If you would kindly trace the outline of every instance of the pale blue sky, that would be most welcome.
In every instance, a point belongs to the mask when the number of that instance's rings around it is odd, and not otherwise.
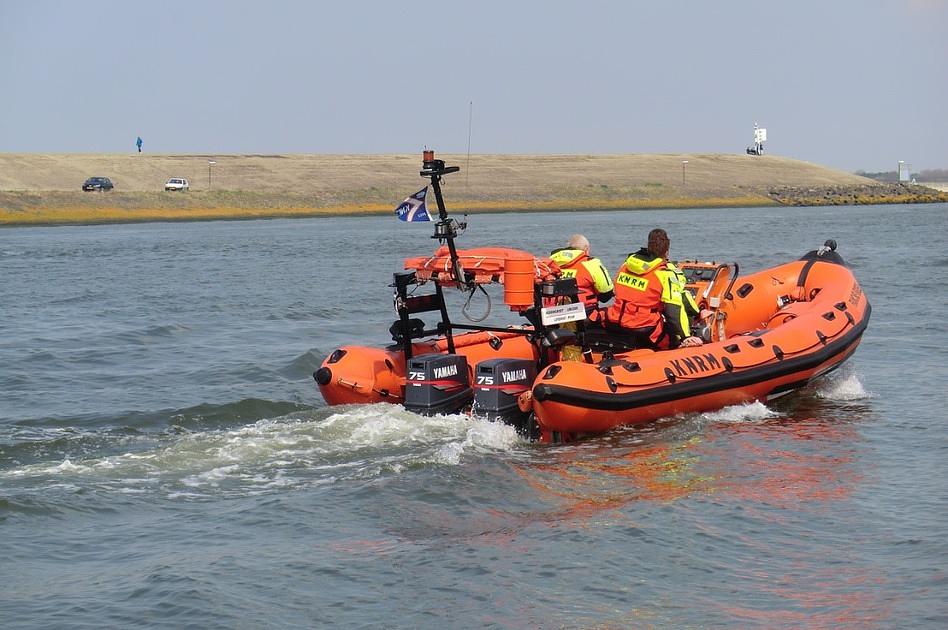
[[[427,146],[442,152],[467,152],[469,105],[473,101],[472,153],[617,153],[742,152],[751,141],[754,121],[769,129],[766,151],[847,170],[895,170],[898,159],[908,161],[914,170],[948,167],[948,0],[625,1],[543,2],[493,1],[175,2],[0,0],[0,152],[131,152],[139,134],[148,153],[405,153]]]

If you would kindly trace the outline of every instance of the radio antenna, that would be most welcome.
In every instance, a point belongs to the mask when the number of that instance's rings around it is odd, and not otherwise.
[[[467,153],[467,160],[465,170],[466,175],[465,178],[465,188],[468,189],[469,177],[469,167],[471,147],[472,127],[473,101],[469,101],[469,129]]]

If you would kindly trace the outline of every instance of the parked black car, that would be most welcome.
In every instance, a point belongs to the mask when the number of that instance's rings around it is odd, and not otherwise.
[[[86,180],[82,186],[82,191],[99,191],[112,190],[114,186],[110,179],[107,177],[91,177]]]

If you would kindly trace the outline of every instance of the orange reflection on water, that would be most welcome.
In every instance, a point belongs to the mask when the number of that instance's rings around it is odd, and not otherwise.
[[[857,628],[864,629],[889,627],[894,615],[892,593],[880,596],[886,583],[884,579],[855,568],[813,569],[812,572],[790,576],[775,576],[770,582],[759,582],[753,585],[761,592],[776,596],[785,603],[785,608],[764,610],[743,606],[718,603],[716,607],[738,623],[752,623],[756,626],[770,628],[796,628],[819,629]]]
[[[703,467],[715,481],[715,491],[748,505],[759,504],[775,507],[796,508],[808,503],[812,509],[849,498],[854,490],[863,480],[863,475],[854,468],[855,445],[860,438],[851,425],[807,418],[790,422],[773,422],[765,424],[719,424],[707,431],[703,447]]]
[[[858,523],[851,522],[847,505],[854,492],[864,484],[864,473],[859,467],[862,438],[852,423],[837,419],[809,417],[759,423],[720,423],[707,428],[701,450],[703,470],[715,478],[716,498],[736,507],[748,518],[774,524],[767,534],[739,536],[738,543],[746,549],[741,560],[750,567],[736,568],[744,601],[759,599],[768,603],[759,608],[719,600],[706,602],[740,624],[770,628],[886,628],[893,620],[893,603],[899,599],[886,577],[886,568],[866,561],[858,552],[859,536],[823,540],[816,529],[805,526],[809,515],[818,515],[828,532],[858,531]]]
[[[556,501],[560,506],[547,515],[556,523],[574,519],[584,520],[595,514],[607,511],[616,511],[632,502],[640,500],[668,502],[708,488],[707,479],[699,476],[693,470],[697,457],[691,453],[698,440],[691,440],[681,444],[661,444],[639,447],[623,451],[614,447],[578,450],[568,447],[561,449],[549,463],[514,466],[514,470],[537,494]]]
[[[747,509],[754,510],[755,506],[798,507],[802,504],[822,506],[847,499],[862,481],[862,475],[854,469],[854,446],[860,439],[852,424],[802,417],[791,421],[715,423],[702,427],[702,434],[683,441],[669,441],[629,447],[621,442],[592,447],[582,443],[555,449],[543,463],[513,465],[514,470],[539,495],[553,499],[561,506],[549,516],[584,518],[598,511],[615,510],[638,500],[669,502],[697,493],[709,493],[738,500]]]

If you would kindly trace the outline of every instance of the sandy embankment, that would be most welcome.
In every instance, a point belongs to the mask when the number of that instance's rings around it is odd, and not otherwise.
[[[0,225],[16,225],[385,213],[427,182],[418,175],[421,155],[163,155],[141,154],[0,154]],[[826,203],[874,203],[948,200],[948,196],[922,199],[916,192],[789,158],[732,154],[638,154],[628,155],[438,155],[449,163],[462,166],[462,172],[445,177],[444,188],[449,209],[460,211],[547,210],[775,205]],[[109,176],[116,190],[105,193],[82,193],[79,187],[88,176]],[[163,192],[163,183],[172,176],[189,178],[192,190],[187,193]]]

